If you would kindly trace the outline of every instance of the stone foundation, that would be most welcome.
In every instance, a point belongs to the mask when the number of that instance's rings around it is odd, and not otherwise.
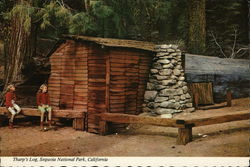
[[[149,79],[144,97],[143,112],[149,112],[155,114],[161,115],[161,117],[170,118],[172,117],[172,114],[179,113],[185,110],[192,112],[194,110],[191,97],[188,91],[187,83],[185,82],[184,71],[182,67],[182,55],[180,49],[175,45],[157,45],[156,48],[157,53],[154,58],[151,70],[150,69]]]

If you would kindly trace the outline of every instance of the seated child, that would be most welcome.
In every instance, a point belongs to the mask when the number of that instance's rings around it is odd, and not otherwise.
[[[47,90],[47,85],[43,84],[44,85],[41,85],[38,91],[37,96],[37,101],[38,109],[39,109],[41,113],[40,126],[41,130],[45,129],[44,128],[44,116],[45,112],[48,112],[48,123],[51,128],[52,123],[51,125],[52,113],[52,109],[50,105],[49,93],[48,95]]]
[[[21,108],[15,103],[16,99],[16,96],[14,92],[15,90],[15,86],[12,84],[10,84],[7,88],[7,93],[5,95],[5,105],[8,110],[11,114],[11,117],[9,121],[9,128],[13,129],[13,123],[15,115],[19,114],[21,110]]]

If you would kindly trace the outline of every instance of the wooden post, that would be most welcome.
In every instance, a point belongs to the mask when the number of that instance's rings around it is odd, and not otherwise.
[[[232,105],[232,94],[231,90],[227,90],[227,107],[231,107]]]
[[[190,125],[189,127],[183,128],[178,128],[178,135],[176,143],[179,145],[183,145],[187,144],[187,143],[192,141],[192,128]]]
[[[106,135],[108,130],[107,122],[103,120],[102,119],[99,123],[100,129],[100,135]]]
[[[73,127],[75,130],[79,130],[84,131],[85,129],[84,122],[84,118],[74,118],[73,123]]]
[[[195,109],[198,109],[199,99],[199,95],[200,94],[196,93],[194,95],[194,101]]]
[[[107,110],[103,111],[109,113],[110,109],[110,59],[109,52],[106,52],[106,84],[105,99],[105,103],[106,109]],[[108,126],[106,121],[102,120],[102,118],[100,118],[99,126],[99,130],[101,135],[105,135],[107,132],[108,127],[106,126]]]

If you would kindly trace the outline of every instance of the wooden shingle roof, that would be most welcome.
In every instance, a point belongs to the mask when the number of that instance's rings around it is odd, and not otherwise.
[[[118,47],[133,48],[140,49],[144,50],[151,51],[155,52],[155,48],[154,50],[155,44],[151,42],[140,41],[132,40],[119,39],[109,38],[92,37],[88,36],[66,35],[64,35],[65,38],[70,39],[81,40],[85,41],[89,41],[94,42],[101,45],[112,47]]]

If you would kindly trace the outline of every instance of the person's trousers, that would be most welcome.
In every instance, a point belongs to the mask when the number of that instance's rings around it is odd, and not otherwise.
[[[18,115],[16,114],[20,113],[21,109],[17,104],[14,103],[16,102],[12,102],[13,107],[8,107],[8,111],[11,113],[11,117],[9,121],[9,122],[13,123],[13,122],[15,115]]]
[[[48,120],[50,121],[52,117],[52,108],[48,105],[41,105],[43,106],[38,106],[39,111],[40,109],[41,115],[41,122],[45,121],[44,120],[44,115],[47,110],[48,114]]]

